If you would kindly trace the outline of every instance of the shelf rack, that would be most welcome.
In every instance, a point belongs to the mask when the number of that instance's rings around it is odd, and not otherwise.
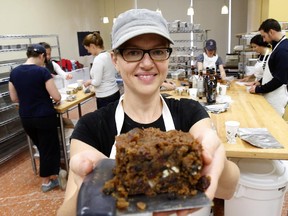
[[[11,70],[26,61],[26,52],[28,45],[34,43],[38,43],[44,40],[48,40],[51,45],[51,48],[57,48],[57,54],[54,58],[61,59],[61,56],[59,43],[59,39],[58,35],[52,34],[47,35],[0,35],[0,104],[0,164],[1,164],[10,159],[22,151],[28,148],[27,137],[20,120],[18,112],[18,105],[13,103],[10,99],[8,88],[9,77]]]
[[[168,24],[169,31],[173,38],[174,44],[172,47],[173,48],[173,52],[170,58],[169,70],[172,71],[181,68],[187,69],[187,70],[191,69],[191,66],[196,59],[199,54],[203,51],[204,44],[207,39],[208,30],[199,29],[199,25],[197,24],[186,23],[186,22],[175,21]]]

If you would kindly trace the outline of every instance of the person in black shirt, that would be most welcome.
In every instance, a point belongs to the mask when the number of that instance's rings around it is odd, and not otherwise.
[[[62,189],[64,189],[65,173],[62,172],[61,178],[57,178],[60,168],[60,148],[58,132],[59,119],[55,110],[52,99],[56,102],[61,101],[61,96],[57,88],[49,71],[43,67],[46,54],[45,48],[38,44],[28,45],[27,54],[27,59],[25,63],[17,67],[11,71],[9,83],[9,92],[12,101],[19,103],[19,114],[24,130],[38,148],[40,155],[40,172],[39,174],[42,179],[41,191],[46,192],[60,185]]]
[[[225,157],[225,150],[212,126],[211,119],[199,102],[187,99],[178,100],[161,98],[160,87],[166,78],[168,71],[169,58],[172,51],[170,45],[174,43],[170,37],[166,21],[159,13],[145,9],[133,9],[119,15],[112,29],[112,60],[123,81],[125,92],[119,101],[115,102],[82,117],[78,122],[71,137],[71,151],[70,172],[64,202],[57,215],[76,215],[76,202],[78,191],[85,176],[90,173],[100,160],[108,157],[115,158],[115,136],[135,128],[157,127],[164,131],[175,129],[190,133],[203,144],[203,157],[205,165],[203,174],[211,176],[211,184],[205,193],[211,200],[215,197],[228,199],[232,197],[239,178],[239,168]],[[178,214],[185,215],[196,210],[177,210]],[[159,214],[172,214],[167,212]]]
[[[288,41],[285,35],[281,32],[281,27],[278,21],[274,19],[267,19],[260,25],[259,30],[264,41],[272,45],[272,52],[267,60],[268,64],[266,65],[262,80],[258,83],[250,88],[250,93],[263,93],[263,95],[266,99],[273,107],[279,115],[283,116],[288,100],[287,86],[288,82]]]

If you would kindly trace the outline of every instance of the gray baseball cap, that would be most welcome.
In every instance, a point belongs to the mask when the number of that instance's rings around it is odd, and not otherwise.
[[[150,33],[157,34],[167,39],[170,43],[174,44],[174,43],[169,34],[168,25],[167,27],[167,22],[162,15],[157,12],[146,9],[131,9],[119,15],[116,20],[113,26],[112,31],[112,50],[117,48],[128,40],[140,35]]]

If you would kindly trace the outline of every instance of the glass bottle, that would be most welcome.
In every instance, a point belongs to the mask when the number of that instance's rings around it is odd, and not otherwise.
[[[192,69],[191,75],[190,75],[188,80],[189,86],[189,88],[194,88],[198,86],[193,86],[193,82],[195,75],[195,71],[196,70]]]
[[[198,75],[195,71],[195,74],[192,81],[192,87],[195,88],[199,88],[197,87],[198,79]]]
[[[210,73],[210,69],[208,69],[207,71],[206,69],[206,73],[207,74],[203,75],[204,81],[204,94],[206,94],[207,90],[207,86],[209,78]]]
[[[216,79],[214,75],[212,74],[210,74],[208,79],[207,82],[206,99],[208,104],[211,104],[216,103],[216,98],[217,94],[216,89],[215,81]]]
[[[205,96],[204,93],[204,81],[203,72],[201,71],[200,70],[198,79],[197,84],[197,95],[199,99],[203,99],[201,98]]]

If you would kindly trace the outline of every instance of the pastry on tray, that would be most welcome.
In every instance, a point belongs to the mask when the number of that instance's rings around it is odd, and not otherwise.
[[[210,183],[210,178],[206,176],[202,176],[201,171],[203,167],[202,155],[202,147],[200,143],[192,137],[190,133],[174,130],[163,132],[155,128],[140,129],[136,128],[127,133],[116,136],[116,164],[113,170],[113,178],[105,182],[103,189],[104,194],[111,195],[117,199],[117,209],[126,209],[129,205],[128,196],[138,195],[140,194],[152,197],[161,194],[166,194],[169,199],[173,199],[176,196],[195,196],[199,191],[202,192],[206,190]],[[138,208],[142,209],[146,208],[145,203],[137,203]]]

